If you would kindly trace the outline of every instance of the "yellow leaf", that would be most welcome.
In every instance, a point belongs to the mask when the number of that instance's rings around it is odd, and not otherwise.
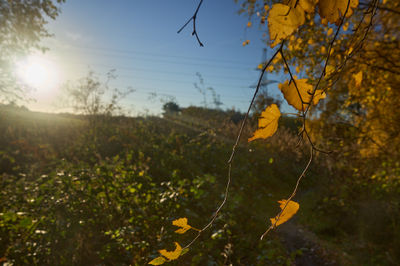
[[[351,46],[347,52],[347,55],[349,55],[353,52],[353,48]]]
[[[242,45],[245,46],[249,44],[250,42],[251,41],[247,40],[243,42]]]
[[[327,36],[329,36],[333,33],[333,29],[331,28],[329,28],[327,32]]]
[[[148,264],[155,265],[160,265],[165,263],[166,259],[160,256],[161,257],[158,257],[149,262]]]
[[[313,105],[317,105],[320,100],[326,98],[326,96],[325,92],[324,92],[321,90],[317,90],[314,95],[313,100]]]
[[[259,69],[263,69],[263,64],[259,64],[257,68]]]
[[[269,30],[270,40],[275,41],[271,44],[271,48],[275,46],[287,37],[291,35],[298,27],[304,24],[305,20],[305,16],[303,8],[299,4],[295,8],[287,5],[277,3],[273,5],[269,13],[268,20],[268,26]]]
[[[277,202],[280,203],[280,207],[283,211],[280,216],[278,215],[274,218],[270,218],[271,223],[273,227],[279,226],[279,225],[284,223],[290,219],[294,214],[296,214],[299,208],[299,204],[298,203],[293,201],[289,201],[285,209],[283,210],[283,208],[285,207],[287,200],[282,200]]]
[[[326,68],[326,75],[330,76],[333,72],[334,74],[335,68],[335,67],[331,65],[328,65]]]
[[[184,233],[192,228],[191,226],[187,224],[187,218],[180,218],[178,219],[173,221],[172,224],[176,226],[181,227],[181,228],[176,230],[175,232],[179,234],[183,234]]]
[[[304,11],[306,11],[308,13],[313,13],[315,9],[316,3],[317,5],[318,0],[291,0],[290,3],[291,6],[294,7],[297,5],[300,5]]]
[[[264,5],[264,10],[267,12],[269,10],[269,6],[268,5]]]
[[[344,14],[346,11],[348,0],[320,0],[318,4],[319,10],[319,14],[321,18],[326,18],[330,23],[334,23],[338,24],[340,21],[340,16]],[[349,7],[347,12],[346,17],[350,17],[353,13],[353,9],[357,7],[359,2],[358,0],[350,0]]]
[[[175,241],[176,249],[173,251],[168,251],[164,249],[163,250],[159,250],[159,253],[163,256],[170,260],[174,260],[178,258],[181,254],[182,250],[182,247],[176,242]]]
[[[267,138],[271,136],[276,132],[278,125],[278,121],[281,114],[276,104],[272,104],[263,111],[258,121],[258,128],[254,133],[253,137],[249,138],[248,140],[249,142],[259,138]]]
[[[346,31],[347,31],[349,26],[349,22],[346,22],[343,26],[343,30]]]
[[[294,82],[289,83],[289,81],[285,81],[285,83],[278,84],[278,88],[279,88],[283,94],[287,102],[295,108],[300,111],[306,110],[307,106],[311,100],[311,94],[313,90],[313,86],[307,83],[307,79],[299,79]],[[313,98],[313,104],[316,105],[319,101],[327,96],[321,90],[317,90]],[[296,90],[295,82],[296,82],[297,88]]]
[[[356,87],[360,87],[362,82],[363,74],[361,70],[360,72],[357,72],[359,73],[353,75],[354,79],[355,79],[355,83]]]
[[[252,23],[250,21],[247,23],[247,27],[251,27]]]
[[[267,67],[267,70],[270,72],[272,72],[274,69],[273,65],[271,65]]]

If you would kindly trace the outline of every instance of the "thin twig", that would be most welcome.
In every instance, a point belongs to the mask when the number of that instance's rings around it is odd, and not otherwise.
[[[183,248],[188,248],[200,237],[202,233],[206,230],[212,225],[219,214],[222,208],[226,203],[229,192],[230,185],[232,178],[231,176],[233,160],[236,152],[236,149],[239,144],[239,142],[243,133],[243,130],[248,119],[251,108],[254,103],[256,97],[260,88],[262,79],[265,72],[267,68],[272,62],[272,61],[280,51],[282,48],[284,43],[282,42],[280,47],[274,54],[263,68],[259,78],[258,83],[251,102],[248,109],[246,114],[243,120],[237,136],[236,141],[233,146],[231,154],[229,159],[227,163],[228,165],[228,176],[227,183],[225,188],[224,197],[221,203],[210,219],[209,223],[202,228],[191,242]]]
[[[278,222],[280,217],[290,201],[296,194],[301,180],[305,175],[305,174],[309,168],[313,159],[313,156],[314,150],[313,146],[309,146],[311,147],[310,152],[310,157],[308,162],[306,166],[297,180],[295,187],[292,193],[288,199],[286,201],[285,205],[277,216],[277,217],[274,224],[273,224],[264,232],[260,238],[261,240],[267,235],[270,230],[275,228],[276,227],[276,223]]]
[[[260,75],[257,85],[257,86],[251,101],[244,119],[242,122],[236,141],[232,149],[232,152],[228,162],[229,165],[231,163],[233,159],[243,131],[245,125],[249,115],[251,108],[253,105],[256,97],[260,88],[262,80],[264,73],[278,53],[282,50],[284,42],[282,42],[280,47],[279,48],[274,54],[263,68]]]
[[[200,0],[200,1],[192,17],[177,31],[178,35],[190,22],[191,21],[193,21],[193,30],[192,35],[196,35],[195,36],[200,46],[202,47],[204,46],[202,42],[201,42],[197,33],[196,26],[196,21],[197,15],[201,5],[202,5],[203,1],[204,0]]]

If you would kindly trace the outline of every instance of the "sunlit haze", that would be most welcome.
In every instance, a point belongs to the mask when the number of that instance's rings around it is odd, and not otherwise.
[[[49,60],[44,63],[40,60],[25,64],[23,68],[29,69],[22,76],[25,81],[36,88],[38,96],[57,92],[64,83],[85,77],[89,71],[93,71],[101,81],[105,81],[107,72],[114,68],[117,78],[110,82],[110,86],[121,89],[131,87],[136,90],[120,103],[133,114],[160,114],[163,102],[172,98],[182,107],[192,105],[201,106],[203,97],[193,84],[200,82],[196,73],[200,73],[203,79],[205,88],[212,87],[220,97],[223,109],[235,108],[244,111],[248,107],[259,73],[256,69],[262,59],[263,49],[266,45],[261,41],[260,29],[256,27],[247,28],[248,17],[236,14],[239,8],[233,1],[207,1],[198,16],[197,29],[204,46],[200,48],[189,27],[177,35],[177,30],[184,24],[196,7],[196,1],[96,1],[95,5],[90,1],[69,0],[64,4],[60,16],[54,21],[50,21],[47,27],[54,37],[43,39],[42,45],[49,50],[43,55]],[[58,112],[65,111],[64,102],[55,96],[51,102],[47,96],[46,102],[40,99],[26,105],[33,110]],[[278,95],[276,83],[268,87],[271,95]],[[247,38],[251,43],[245,47],[241,45]],[[55,80],[56,73],[50,72],[59,68],[59,77]],[[212,97],[209,93],[206,100],[211,104]],[[275,75],[270,74],[270,79],[277,79]],[[57,81],[57,88],[51,86]],[[270,56],[273,51],[266,51]]]
[[[57,65],[53,62],[40,55],[32,55],[20,61],[16,65],[18,78],[29,87],[32,87],[41,98],[45,98],[51,96],[58,87],[60,82],[60,77]]]

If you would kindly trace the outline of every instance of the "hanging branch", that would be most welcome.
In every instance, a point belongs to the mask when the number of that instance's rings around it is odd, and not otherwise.
[[[204,0],[200,0],[200,1],[197,8],[194,13],[192,17],[177,31],[178,35],[190,22],[191,21],[193,21],[193,29],[192,36],[193,34],[196,38],[200,46],[202,47],[204,46],[202,42],[201,42],[197,33],[196,26],[196,21],[197,15],[201,5],[202,5],[203,1]]]
[[[282,214],[284,212],[290,201],[296,194],[301,180],[305,175],[309,168],[313,160],[315,151],[322,151],[315,147],[310,137],[306,127],[306,123],[307,115],[315,94],[323,77],[325,76],[326,70],[327,65],[329,60],[331,51],[334,43],[342,26],[350,5],[350,0],[348,0],[346,10],[344,13],[340,23],[333,38],[330,43],[327,56],[325,62],[323,69],[319,78],[313,90],[310,94],[310,100],[305,109],[302,106],[302,116],[303,122],[302,129],[299,134],[301,137],[304,133],[306,135],[308,143],[310,144],[310,156],[307,164],[298,178],[294,189],[292,193],[286,201],[285,204],[275,219],[275,223],[270,226],[260,237],[261,240],[267,235],[270,230],[274,229]],[[281,53],[283,60],[292,80],[294,81],[292,74],[286,60],[283,55],[282,50]],[[295,82],[294,84],[296,89],[299,94],[302,104],[304,103],[300,95],[299,90]]]
[[[249,116],[250,112],[255,100],[261,86],[262,79],[266,70],[278,53],[282,50],[284,42],[282,42],[279,48],[269,60],[262,70],[260,76],[258,80],[257,86],[250,104],[248,108],[247,112],[241,124],[236,140],[235,144],[233,145],[231,154],[229,159],[227,163],[228,165],[228,176],[227,183],[225,189],[223,201],[220,204],[212,216],[208,224],[204,226],[200,231],[199,229],[197,236],[188,244],[184,248],[184,249],[189,247],[200,237],[202,233],[212,225],[219,214],[222,208],[225,204],[227,200],[228,195],[231,181],[231,173],[233,160],[236,153],[236,149],[239,144],[244,128]]]

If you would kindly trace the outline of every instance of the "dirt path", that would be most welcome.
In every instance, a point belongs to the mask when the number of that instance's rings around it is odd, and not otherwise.
[[[277,231],[281,236],[284,244],[290,253],[297,252],[298,254],[295,260],[295,265],[300,266],[335,265],[340,265],[335,256],[335,255],[322,246],[321,243],[316,236],[312,233],[306,230],[300,226],[295,224],[292,220],[284,224],[285,225],[278,228]]]

